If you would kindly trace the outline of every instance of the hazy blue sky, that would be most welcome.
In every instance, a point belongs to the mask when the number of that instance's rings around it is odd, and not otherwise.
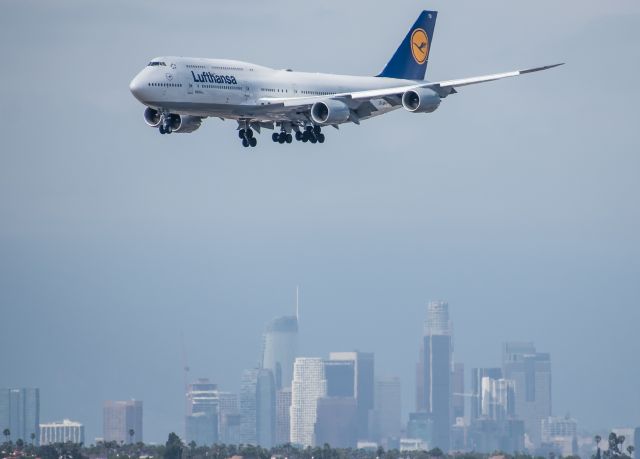
[[[263,326],[274,316],[293,311],[295,284],[302,286],[301,346],[305,355],[327,356],[329,351],[357,349],[376,352],[376,373],[402,377],[405,414],[414,406],[414,367],[428,299],[448,299],[455,328],[455,358],[468,367],[498,365],[503,340],[530,340],[553,357],[553,413],[570,413],[586,428],[640,425],[640,180],[640,84],[640,3],[636,1],[406,1],[396,2],[192,1],[33,2],[4,0],[0,6],[0,347],[0,386],[40,386],[43,422],[68,417],[85,422],[89,441],[101,433],[102,400],[136,398],[144,400],[146,441],[163,441],[171,429],[181,433],[183,408],[180,335],[183,331],[193,377],[208,376],[228,390],[236,390],[242,370],[258,362]],[[329,129],[325,145],[274,145],[264,134],[257,149],[242,149],[230,121],[208,120],[192,135],[161,136],[142,122],[142,107],[128,92],[128,82],[155,55],[182,55],[235,58],[280,68],[368,75],[379,73],[419,13],[425,7],[440,10],[427,78],[455,78],[566,61],[567,66],[534,75],[462,89],[430,116],[398,112],[335,132]]]

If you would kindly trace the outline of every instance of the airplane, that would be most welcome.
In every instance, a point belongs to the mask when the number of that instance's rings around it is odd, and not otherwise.
[[[325,143],[325,135],[321,129],[328,125],[338,129],[341,124],[356,123],[401,108],[413,113],[433,113],[439,106],[442,99],[457,92],[457,88],[540,71],[563,65],[563,63],[482,76],[434,82],[425,81],[425,75],[437,17],[437,11],[423,11],[381,73],[376,76],[356,76],[300,72],[288,69],[280,70],[235,60],[167,56],[155,58],[133,78],[129,86],[132,95],[145,105],[144,120],[150,126],[158,129],[161,134],[190,133],[200,128],[203,119],[210,117],[236,120],[238,135],[244,147],[254,147],[258,144],[254,131],[259,134],[263,128],[274,130],[272,137],[273,142],[290,144],[295,139],[304,143]]]

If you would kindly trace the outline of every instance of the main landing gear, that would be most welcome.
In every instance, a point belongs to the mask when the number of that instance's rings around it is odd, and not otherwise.
[[[242,143],[243,147],[255,147],[257,144],[257,140],[254,136],[254,131],[250,128],[243,128],[238,131],[239,138],[242,139]]]
[[[321,127],[317,125],[313,126],[306,126],[304,131],[297,131],[295,136],[297,141],[301,141],[304,143],[311,142],[312,144],[319,143],[324,143],[325,139],[325,135],[321,131]]]
[[[279,133],[274,133],[272,134],[272,138],[273,142],[283,144],[286,142],[288,144],[292,143],[293,139],[292,135],[283,130]]]

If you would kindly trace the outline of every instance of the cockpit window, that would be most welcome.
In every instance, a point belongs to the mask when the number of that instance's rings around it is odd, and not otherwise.
[[[153,61],[149,62],[148,66],[166,66],[165,62],[156,61]]]

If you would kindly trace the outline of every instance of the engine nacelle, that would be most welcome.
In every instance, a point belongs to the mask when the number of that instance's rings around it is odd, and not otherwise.
[[[405,109],[411,112],[420,113],[430,113],[436,110],[440,104],[441,100],[440,96],[433,90],[428,88],[418,88],[416,89],[412,89],[405,92],[402,97],[402,104]]]
[[[168,116],[170,117],[169,122],[171,129],[174,133],[190,133],[196,130],[200,127],[202,122],[202,118],[197,116],[185,115],[172,114]]]
[[[147,124],[152,127],[158,127],[162,121],[160,112],[154,109],[147,107],[144,112],[144,119]]]
[[[342,123],[348,120],[350,116],[350,108],[344,103],[337,100],[327,100],[314,103],[311,108],[311,119],[317,124],[337,124]]]

